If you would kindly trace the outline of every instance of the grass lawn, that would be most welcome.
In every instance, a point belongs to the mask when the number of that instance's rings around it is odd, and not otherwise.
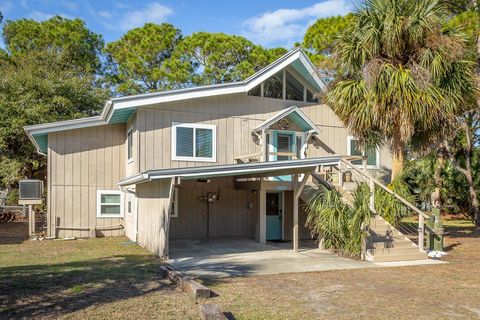
[[[478,319],[480,315],[480,258],[480,233],[471,227],[454,222],[447,225],[446,249],[449,255],[444,259],[450,264],[441,265],[351,270],[260,276],[227,279],[207,284],[220,295],[208,301],[220,304],[237,319],[345,319],[360,318],[383,319],[444,319],[467,318]],[[144,319],[148,318],[167,319],[198,319],[198,305],[193,299],[177,290],[160,278],[158,268],[161,262],[136,245],[127,243],[125,237],[88,240],[64,241],[25,241],[20,243],[0,245],[0,318],[20,318],[24,317],[82,319]]]

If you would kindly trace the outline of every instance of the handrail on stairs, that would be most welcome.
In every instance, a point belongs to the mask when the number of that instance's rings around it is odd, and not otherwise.
[[[371,193],[370,204],[370,208],[373,213],[375,213],[374,202],[374,186],[376,185],[391,195],[399,201],[404,205],[418,214],[419,218],[418,227],[418,246],[421,251],[424,251],[425,220],[426,219],[430,219],[430,216],[396,193],[390,189],[381,182],[376,179],[369,174],[367,172],[365,164],[363,170],[358,169],[354,164],[350,162],[350,158],[341,158],[339,161],[339,169],[340,173],[339,182],[343,187],[343,176],[342,163],[348,166],[348,168],[354,171],[364,177],[369,182]]]

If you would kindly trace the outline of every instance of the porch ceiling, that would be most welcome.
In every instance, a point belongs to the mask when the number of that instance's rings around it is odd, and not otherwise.
[[[185,179],[191,179],[208,178],[232,176],[252,176],[256,177],[269,176],[275,176],[289,174],[310,172],[320,165],[336,164],[340,161],[341,156],[330,156],[328,157],[323,157],[304,159],[253,163],[222,165],[169,169],[149,170],[122,180],[119,183],[120,186],[124,186],[142,183],[154,180],[167,179],[178,177]]]

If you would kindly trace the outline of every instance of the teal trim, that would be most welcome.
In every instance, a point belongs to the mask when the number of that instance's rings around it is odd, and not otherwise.
[[[305,119],[301,116],[295,111],[295,112],[290,113],[287,117],[289,120],[295,123],[304,131],[314,130],[314,128],[304,120]]]
[[[136,109],[135,107],[131,107],[133,108],[129,108],[117,110],[113,111],[113,113],[108,124],[125,123],[129,120],[131,116],[135,113]],[[35,140],[41,152],[46,154],[47,153],[48,145],[48,133],[42,133],[40,134],[33,134],[32,136]]]
[[[108,123],[110,124],[121,123],[126,123],[131,116],[135,113],[136,109],[135,107],[131,107],[131,108],[120,109],[118,110],[114,110],[112,115]]]
[[[300,59],[297,59],[291,64],[294,69],[306,80],[316,89],[320,91],[321,89],[320,87],[313,77],[312,77],[307,69]]]
[[[37,143],[38,146],[41,152],[46,154],[47,153],[48,143],[48,134],[46,133],[42,133],[44,134],[39,134],[33,135],[33,137]]]
[[[296,148],[296,135],[294,131],[280,130],[274,130],[276,131],[272,131],[273,141],[273,152],[277,152],[278,148],[277,149],[278,141],[278,134],[289,135],[290,135],[290,147],[289,145],[290,152],[295,152]],[[275,182],[276,181],[291,181],[292,179],[291,175],[286,175],[284,176],[278,176],[274,177]],[[278,161],[278,155],[275,154],[273,157],[273,161]],[[291,158],[287,159],[291,161]]]

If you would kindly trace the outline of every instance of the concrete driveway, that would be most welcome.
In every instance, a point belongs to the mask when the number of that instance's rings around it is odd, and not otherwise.
[[[351,269],[375,267],[376,263],[347,259],[319,249],[312,246],[312,243],[306,243],[311,247],[302,249],[298,252],[294,252],[291,248],[291,243],[269,243],[265,245],[249,239],[239,238],[222,238],[209,240],[183,239],[170,241],[170,263],[177,268],[192,276],[207,278],[273,274]]]

